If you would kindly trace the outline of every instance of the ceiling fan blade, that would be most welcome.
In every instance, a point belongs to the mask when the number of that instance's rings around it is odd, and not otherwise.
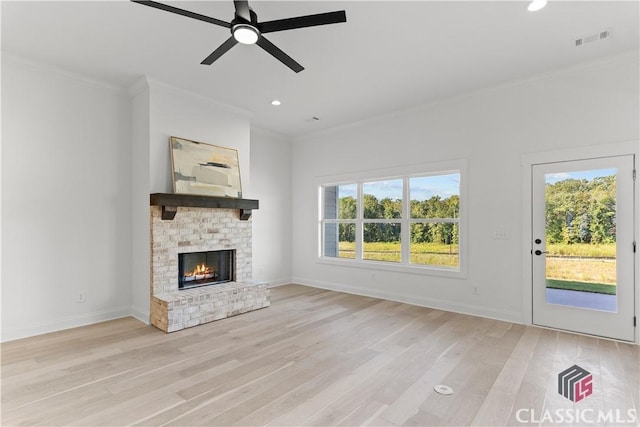
[[[257,44],[266,51],[295,72],[298,73],[305,69],[302,66],[281,50],[261,35],[256,43]]]
[[[234,3],[236,11],[236,15],[247,22],[251,22],[251,18],[249,5],[247,0],[234,0]]]
[[[206,58],[200,64],[206,65],[210,65],[228,51],[234,46],[238,43],[233,36],[228,39],[214,51]]]
[[[283,19],[263,22],[258,24],[258,28],[261,33],[266,33],[293,29],[337,23],[346,22],[346,11],[340,11],[330,12],[304,16]]]
[[[225,21],[203,15],[178,8],[153,1],[139,0],[131,0],[132,2],[140,4],[158,9],[177,14],[202,21],[221,26],[228,28],[230,28],[231,24]]]

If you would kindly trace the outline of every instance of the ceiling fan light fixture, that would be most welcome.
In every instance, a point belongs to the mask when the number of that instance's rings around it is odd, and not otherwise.
[[[247,24],[237,24],[233,26],[232,31],[233,36],[237,42],[248,45],[257,43],[259,36],[258,30],[252,26]]]
[[[547,3],[547,0],[534,0],[529,3],[528,8],[529,11],[534,12],[539,10],[545,7]]]

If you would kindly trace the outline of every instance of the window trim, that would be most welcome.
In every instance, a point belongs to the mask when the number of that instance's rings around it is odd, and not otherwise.
[[[434,276],[466,278],[468,261],[467,257],[467,159],[457,159],[448,161],[428,163],[395,168],[373,170],[337,175],[316,177],[316,188],[318,192],[317,215],[317,242],[316,263],[321,264],[407,273]],[[402,223],[401,242],[410,242],[410,223],[457,223],[459,235],[458,251],[459,255],[457,269],[441,266],[410,264],[409,244],[402,244],[401,263],[324,256],[323,243],[324,224],[330,223],[339,224],[351,223],[356,225],[356,256],[362,253],[362,231],[364,223]],[[460,206],[458,218],[410,218],[409,179],[417,177],[445,175],[449,173],[460,173]],[[363,219],[362,185],[366,182],[377,182],[394,179],[403,179],[403,195],[402,218],[384,219]],[[359,197],[357,201],[357,219],[324,219],[324,187],[356,183]]]

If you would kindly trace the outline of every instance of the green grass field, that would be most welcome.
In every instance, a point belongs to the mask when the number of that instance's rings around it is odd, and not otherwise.
[[[616,258],[616,243],[604,244],[571,244],[555,243],[553,244],[548,244],[546,247],[547,252],[552,255],[590,258]]]
[[[611,285],[596,283],[591,283],[572,281],[550,279],[546,279],[546,288],[558,289],[571,290],[603,294],[614,295],[616,294],[616,285]]]
[[[546,248],[548,252],[546,267],[546,276],[553,287],[560,289],[586,290],[588,292],[615,293],[616,275],[616,244],[549,244]],[[412,243],[410,247],[410,260],[412,264],[451,267],[457,267],[459,262],[458,255],[458,246],[433,243]],[[401,246],[399,242],[377,242],[375,243],[365,243],[363,249],[363,259],[370,260],[392,262],[401,262]],[[355,258],[355,243],[345,242],[340,242],[339,251],[339,257],[346,258]]]
[[[450,245],[431,243],[416,243],[410,245],[410,261],[414,264],[453,267],[458,267],[458,245]],[[376,242],[374,243],[364,243],[363,252],[363,259],[370,260],[390,262],[401,262],[401,246],[399,242]],[[343,258],[355,258],[355,243],[347,242],[340,242],[339,251],[339,256]]]
[[[552,279],[581,282],[599,283],[611,285],[616,285],[616,264],[615,260],[609,260],[581,258],[573,258],[565,259],[557,257],[546,257],[546,277]]]

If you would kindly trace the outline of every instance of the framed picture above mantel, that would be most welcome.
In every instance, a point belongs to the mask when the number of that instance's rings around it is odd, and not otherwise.
[[[222,197],[242,198],[242,193],[238,154],[237,150],[201,142],[189,140],[172,136],[170,140],[170,148],[172,163],[172,177],[174,194],[187,194]]]

